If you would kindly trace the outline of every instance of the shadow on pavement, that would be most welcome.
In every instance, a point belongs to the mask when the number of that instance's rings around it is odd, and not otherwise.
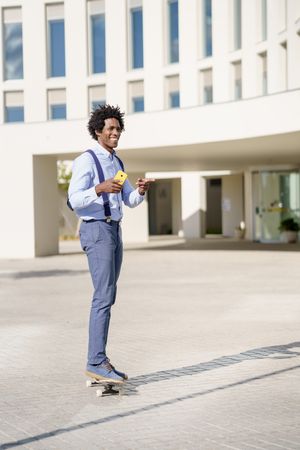
[[[0,278],[20,279],[31,278],[56,277],[59,276],[67,276],[65,275],[72,276],[79,275],[88,273],[88,270],[60,270],[54,269],[56,270],[30,271],[8,272],[0,273]]]
[[[300,356],[300,352],[292,349],[300,347],[300,342],[294,342],[289,344],[258,348],[246,351],[235,355],[225,356],[206,362],[181,368],[157,372],[135,377],[130,380],[130,384],[136,387],[145,384],[166,380],[170,380],[177,377],[188,376],[194,375],[203,372],[239,363],[246,360],[257,359],[282,357],[289,358]],[[43,433],[16,441],[4,443],[0,448],[3,450],[43,440],[52,437],[93,426],[98,425],[152,410],[183,401],[199,397],[220,391],[233,388],[260,380],[268,379],[270,377],[300,369],[300,364],[292,367],[271,372],[256,376],[250,377],[240,381],[223,385],[164,401],[121,413],[75,425]]]
[[[182,240],[168,240],[164,241],[158,240],[151,241],[144,245],[129,245],[125,247],[127,251],[138,250],[167,251],[171,250],[208,251],[244,251],[287,252],[300,252],[300,244],[292,244],[278,243],[268,244],[256,242],[228,239],[224,238],[225,239],[197,239],[184,241]]]

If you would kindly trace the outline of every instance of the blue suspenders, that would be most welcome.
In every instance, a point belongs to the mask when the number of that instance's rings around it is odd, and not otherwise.
[[[97,169],[99,181],[101,183],[105,180],[104,173],[98,158],[97,157],[93,150],[89,149],[85,152],[88,152],[93,158]],[[102,193],[103,203],[105,216],[110,222],[111,218],[111,211],[109,203],[109,199],[108,195],[106,192]],[[117,159],[123,171],[124,171],[124,167],[123,163],[120,158],[115,155],[114,155]],[[67,202],[67,204],[70,209],[73,210],[68,197]]]

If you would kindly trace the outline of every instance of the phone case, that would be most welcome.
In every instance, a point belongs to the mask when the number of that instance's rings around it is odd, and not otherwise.
[[[119,181],[119,183],[123,185],[123,184],[125,181],[127,177],[127,174],[121,170],[119,170],[115,176],[114,179]]]

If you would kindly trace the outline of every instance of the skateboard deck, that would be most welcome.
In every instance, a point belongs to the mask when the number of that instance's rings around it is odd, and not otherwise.
[[[117,395],[121,396],[123,393],[124,386],[125,382],[120,383],[116,383],[112,381],[103,380],[95,379],[97,378],[93,378],[91,379],[86,381],[86,386],[89,387],[97,386],[101,388],[96,390],[96,395],[97,397],[101,397]]]

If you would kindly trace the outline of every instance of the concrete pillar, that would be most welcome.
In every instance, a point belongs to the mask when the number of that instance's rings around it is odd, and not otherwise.
[[[197,47],[198,39],[198,34],[197,32],[199,24],[199,20],[197,12],[197,0],[189,0],[188,8],[185,2],[179,2],[179,47],[180,69],[180,107],[188,107],[198,105],[198,88],[197,84],[198,76],[196,55],[198,51]],[[189,48],[189,52],[185,50]]]
[[[126,2],[121,2],[118,0],[105,1],[106,25],[106,36],[108,37],[106,40],[106,75],[107,79],[106,90],[106,94],[107,102],[114,105],[120,105],[122,111],[127,110],[128,105],[126,105],[127,91],[125,84],[127,75],[127,43],[126,20],[123,19],[126,17]],[[111,38],[111,36],[115,36],[117,30],[118,39]]]
[[[253,221],[253,207],[252,184],[252,172],[247,170],[244,174],[244,197],[245,201],[244,210],[245,215],[246,233],[246,239],[251,240],[255,239],[254,238]]]
[[[86,85],[88,55],[87,54],[87,21],[82,19],[86,14],[86,2],[83,0],[78,0],[75,2],[72,0],[65,0],[64,5],[65,27],[66,62],[66,75],[68,78],[66,94],[67,112],[68,119],[74,119],[86,117],[88,112],[87,88],[83,87]]]
[[[0,258],[27,258],[34,257],[34,245],[33,196],[32,156],[28,154],[23,154],[19,151],[17,158],[15,151],[6,151],[4,164],[0,178],[1,204],[2,211],[1,220],[0,247]],[[18,132],[22,134],[23,124],[20,124]],[[17,133],[16,127],[13,132]]]
[[[172,231],[174,235],[177,235],[182,236],[183,233],[182,224],[181,199],[181,180],[178,178],[176,178],[172,180]]]
[[[227,237],[233,237],[234,235],[235,227],[239,226],[241,221],[245,221],[244,216],[244,199],[243,174],[235,174],[237,175],[224,176],[222,179],[222,225],[223,235]]]
[[[148,227],[148,210],[147,193],[144,201],[140,205],[135,208],[131,208],[127,207],[123,204],[123,212],[122,229],[123,241],[127,243],[140,243],[147,242],[149,234]],[[132,174],[128,174],[130,182],[134,188],[135,187],[135,183],[138,177],[144,176],[144,174]]]
[[[59,200],[58,197],[57,174],[57,166],[55,157],[47,156],[33,156],[33,171],[34,211],[34,227],[35,243],[34,250],[35,256],[42,256],[58,254],[59,207],[58,209]]]
[[[22,80],[23,85],[21,89],[24,89],[25,122],[39,122],[47,120],[47,102],[45,81],[47,77],[47,69],[46,50],[47,46],[46,39],[46,23],[44,18],[45,12],[45,4],[37,0],[33,0],[30,2],[22,2],[23,36],[24,81]],[[32,55],[35,55],[34,64],[31,63],[32,59]],[[33,24],[33,10],[34,12],[34,27]],[[25,106],[30,105],[30,107]]]
[[[181,184],[182,214],[183,232],[184,238],[199,238],[205,236],[206,228],[205,224],[206,206],[206,180],[197,173],[186,173],[182,175]]]
[[[164,48],[161,42],[164,42],[163,25],[163,16],[161,13],[161,9],[162,5],[160,0],[153,0],[143,3],[144,35],[144,78],[145,76],[144,89],[145,107],[147,111],[156,111],[164,109],[164,88],[163,77],[160,69],[163,65],[164,53]]]

